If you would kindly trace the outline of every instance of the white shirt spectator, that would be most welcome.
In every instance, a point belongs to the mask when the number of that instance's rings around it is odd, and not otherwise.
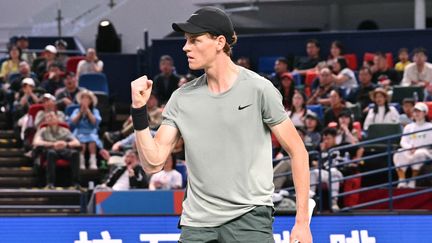
[[[432,82],[432,64],[430,63],[425,63],[423,69],[420,73],[415,62],[410,64],[405,67],[405,68],[402,81],[401,80],[401,85],[403,86],[407,86],[416,85],[412,83],[421,81],[430,82],[428,83]]]
[[[416,147],[432,144],[432,130],[424,132],[418,133],[417,133],[405,136],[402,137],[400,143],[401,147],[406,149]],[[432,129],[432,123],[428,122],[425,122],[421,124],[417,124],[416,122],[413,122],[404,127],[403,134],[415,132],[428,129]]]
[[[150,180],[149,187],[150,190],[163,189],[167,190],[181,188],[182,186],[182,175],[177,171],[173,169],[169,171],[167,171],[163,170],[153,175]]]
[[[342,75],[348,78],[346,81],[341,84],[335,84],[336,87],[340,87],[344,88],[348,90],[351,90],[358,87],[358,83],[354,73],[351,69],[347,68],[344,68],[344,69],[340,71],[339,75]]]
[[[368,128],[370,124],[391,123],[400,123],[400,115],[396,109],[392,106],[389,106],[389,110],[386,114],[385,111],[385,107],[383,106],[379,106],[378,108],[378,112],[374,114],[374,109],[369,109],[367,116],[364,123],[364,130],[368,130]]]
[[[125,170],[124,172],[113,186],[112,188],[114,191],[123,190],[129,190],[130,188],[129,177],[128,170]]]
[[[86,60],[82,60],[78,63],[77,70],[77,74],[80,75],[90,73],[100,72],[98,70],[103,70],[103,65],[104,65],[102,61],[100,60],[99,60],[95,62],[90,62]],[[96,70],[96,68],[99,69],[97,70]]]

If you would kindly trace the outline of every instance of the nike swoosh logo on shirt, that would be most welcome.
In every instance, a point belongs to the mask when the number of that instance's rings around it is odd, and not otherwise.
[[[240,106],[239,104],[238,109],[238,110],[242,110],[252,105],[253,104],[251,104],[244,106]]]

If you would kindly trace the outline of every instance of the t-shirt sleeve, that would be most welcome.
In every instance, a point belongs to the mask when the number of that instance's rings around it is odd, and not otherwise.
[[[288,118],[287,114],[282,103],[282,96],[278,90],[271,84],[272,83],[267,81],[262,90],[261,109],[263,122],[270,126],[276,125],[282,122]]]
[[[175,91],[170,98],[167,103],[163,110],[162,115],[163,119],[162,121],[162,125],[169,125],[174,127],[178,129],[177,124],[177,118],[179,110],[178,99],[178,93],[179,92]]]

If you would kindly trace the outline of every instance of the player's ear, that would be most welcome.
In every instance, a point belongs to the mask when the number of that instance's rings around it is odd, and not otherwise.
[[[225,45],[226,41],[226,40],[225,36],[221,35],[220,35],[216,38],[217,44],[217,49],[218,51],[222,51]]]

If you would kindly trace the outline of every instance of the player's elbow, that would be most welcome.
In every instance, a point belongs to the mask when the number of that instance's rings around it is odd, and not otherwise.
[[[163,169],[163,165],[155,166],[148,163],[142,163],[143,170],[148,174],[154,174],[161,171]]]

